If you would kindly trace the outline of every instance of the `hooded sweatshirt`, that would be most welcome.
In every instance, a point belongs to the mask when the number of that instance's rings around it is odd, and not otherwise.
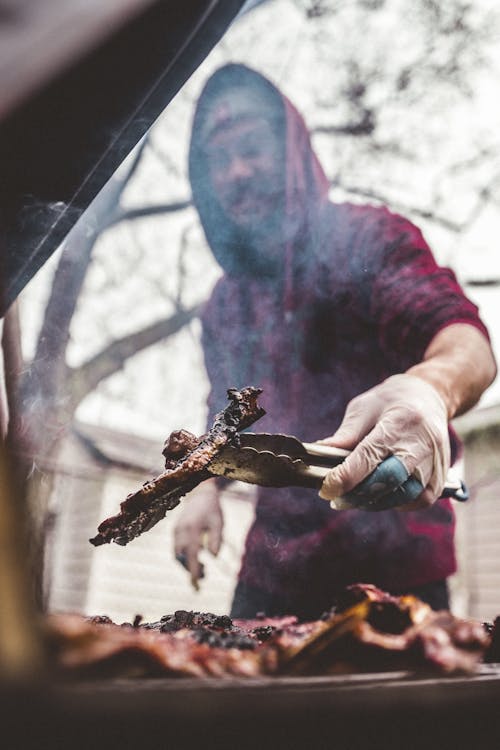
[[[251,385],[263,388],[261,401],[268,414],[258,423],[258,431],[291,434],[310,442],[332,434],[340,424],[349,400],[391,376],[417,364],[437,331],[453,323],[468,323],[488,335],[475,306],[465,297],[451,269],[438,267],[418,227],[383,207],[332,203],[328,198],[329,183],[312,148],[305,123],[293,105],[265,77],[243,66],[231,64],[219,69],[207,83],[198,102],[194,118],[189,163],[193,197],[211,250],[224,271],[202,314],[203,346],[211,389],[209,397],[209,423],[226,401],[226,389]],[[443,579],[455,571],[454,518],[450,502],[442,499],[425,511],[402,513],[394,510],[372,513],[357,510],[335,511],[313,491],[300,488],[259,488],[255,520],[248,534],[239,578],[247,585],[286,598],[288,611],[318,613],[328,608],[341,587],[360,581],[398,592]],[[273,257],[280,257],[279,270],[268,274],[259,262],[253,262],[255,237],[233,225],[221,208],[209,178],[204,152],[206,126],[225,93],[249,91],[249,102],[259,91],[283,144],[283,199],[277,207],[280,230],[276,235]],[[456,458],[460,445],[451,431],[452,456]]]

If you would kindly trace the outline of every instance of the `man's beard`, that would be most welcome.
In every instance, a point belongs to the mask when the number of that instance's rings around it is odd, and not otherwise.
[[[262,277],[266,279],[274,279],[282,274],[285,261],[286,235],[283,229],[282,215],[278,216],[278,211],[266,220],[259,222],[253,227],[243,228],[239,227],[236,232],[238,261],[243,271],[248,274],[255,277]]]

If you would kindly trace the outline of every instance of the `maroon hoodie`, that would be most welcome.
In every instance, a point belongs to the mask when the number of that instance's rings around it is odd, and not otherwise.
[[[242,65],[228,65],[216,72],[207,83],[196,108],[190,154],[190,175],[194,198],[210,247],[225,272],[215,287],[202,316],[204,353],[210,382],[209,421],[225,402],[227,387],[261,386],[267,415],[260,421],[257,430],[292,434],[308,442],[331,435],[340,424],[348,401],[391,375],[403,372],[421,360],[430,341],[440,329],[455,322],[469,323],[488,335],[475,307],[464,295],[451,269],[438,267],[420,231],[408,221],[382,207],[330,203],[328,199],[328,181],[313,151],[304,121],[288,100],[262,76]],[[308,602],[319,613],[330,605],[336,592],[349,583],[365,581],[396,592],[445,578],[455,571],[454,518],[449,500],[441,500],[428,510],[408,513],[348,511],[335,511],[312,490],[259,488],[256,519],[248,535],[239,580],[270,593],[286,594],[293,612]],[[241,232],[224,215],[208,179],[203,150],[202,126],[214,100],[224,88],[260,88],[264,97],[274,101],[286,153],[283,181],[282,236],[277,242],[283,260],[280,273],[267,276],[259,264],[252,265],[252,237]],[[452,454],[456,457],[459,447],[456,437],[451,432]]]

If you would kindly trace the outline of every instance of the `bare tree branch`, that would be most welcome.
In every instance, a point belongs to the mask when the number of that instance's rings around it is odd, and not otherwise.
[[[176,298],[175,302],[177,307],[182,307],[182,298],[185,280],[187,275],[185,262],[189,246],[189,235],[193,228],[193,224],[189,224],[182,230],[181,241],[181,247],[178,256],[178,280],[179,280]]]
[[[86,212],[67,237],[53,280],[50,294],[37,342],[33,365],[27,373],[22,385],[23,397],[29,400],[35,389],[46,398],[54,397],[66,377],[65,353],[69,340],[71,323],[90,262],[93,249],[99,236],[119,208],[120,198],[131,177],[135,174],[148,142],[147,136],[141,144],[126,170],[119,176],[115,176],[107,183]]]
[[[53,281],[51,292],[37,344],[35,359],[58,358],[64,353],[69,339],[69,328],[88,267],[93,249],[98,237],[116,211],[120,197],[127,183],[128,175],[134,172],[144,148],[144,142],[130,168],[120,179],[116,178],[111,179],[96,198],[91,206],[69,234],[66,241]]]
[[[154,204],[150,205],[118,210],[111,215],[103,226],[101,232],[125,221],[132,221],[148,217],[172,213],[184,210],[192,206],[192,200],[185,200],[163,204]]]
[[[476,153],[449,166],[449,173],[458,173],[475,168],[485,162],[488,162],[492,160],[497,160],[500,152],[500,143],[492,143],[485,147],[480,148]]]
[[[318,125],[311,128],[311,134],[324,134],[331,135],[354,136],[367,136],[372,135],[375,129],[374,113],[367,109],[362,112],[359,120],[346,123],[342,125]]]
[[[172,175],[176,178],[181,178],[181,172],[179,165],[171,155],[167,152],[163,151],[158,142],[153,139],[150,139],[149,146],[150,151],[160,163],[166,174]]]
[[[362,188],[341,183],[338,179],[331,181],[332,187],[340,187],[348,193],[377,201],[385,205],[390,205],[403,213],[412,214],[431,221],[455,233],[461,232],[463,228],[462,225],[452,221],[443,216],[441,216],[430,210],[423,209],[413,206],[409,206],[393,200],[388,200],[387,196],[370,189]]]
[[[469,228],[477,220],[488,204],[492,199],[492,193],[495,186],[500,180],[500,175],[496,174],[490,181],[479,190],[477,200],[475,205],[471,210],[465,221],[462,224],[462,230]]]
[[[500,278],[496,277],[486,278],[476,278],[466,279],[463,281],[464,285],[472,287],[482,287],[480,288],[489,287],[495,287],[500,286]]]
[[[83,365],[70,371],[68,382],[68,390],[75,408],[85,396],[95,389],[100,382],[122,369],[126,361],[135,354],[156,343],[176,333],[198,315],[201,307],[198,305],[187,309],[180,309],[169,318],[158,321],[143,329],[116,340]]]
[[[146,147],[151,147],[150,136],[149,131],[143,138],[137,147],[127,173],[124,177],[124,185],[128,184],[135,174],[141,162]]]

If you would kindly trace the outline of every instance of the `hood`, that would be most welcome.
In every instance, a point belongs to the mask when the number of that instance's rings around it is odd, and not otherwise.
[[[228,64],[216,71],[207,82],[200,96],[195,110],[189,156],[189,174],[194,204],[197,208],[206,237],[215,258],[228,275],[235,276],[248,275],[265,276],[265,271],[258,261],[252,245],[254,239],[251,232],[245,231],[234,224],[223,211],[209,178],[204,146],[207,123],[212,119],[216,102],[222,94],[237,90],[240,101],[242,92],[248,92],[249,107],[257,92],[266,112],[273,111],[272,125],[277,131],[284,148],[283,161],[283,183],[284,199],[277,209],[281,214],[278,218],[280,239],[276,240],[283,248],[283,268],[290,264],[293,255],[314,226],[314,219],[328,198],[329,182],[312,148],[308,131],[303,119],[293,105],[273,84],[260,74],[241,64]]]

